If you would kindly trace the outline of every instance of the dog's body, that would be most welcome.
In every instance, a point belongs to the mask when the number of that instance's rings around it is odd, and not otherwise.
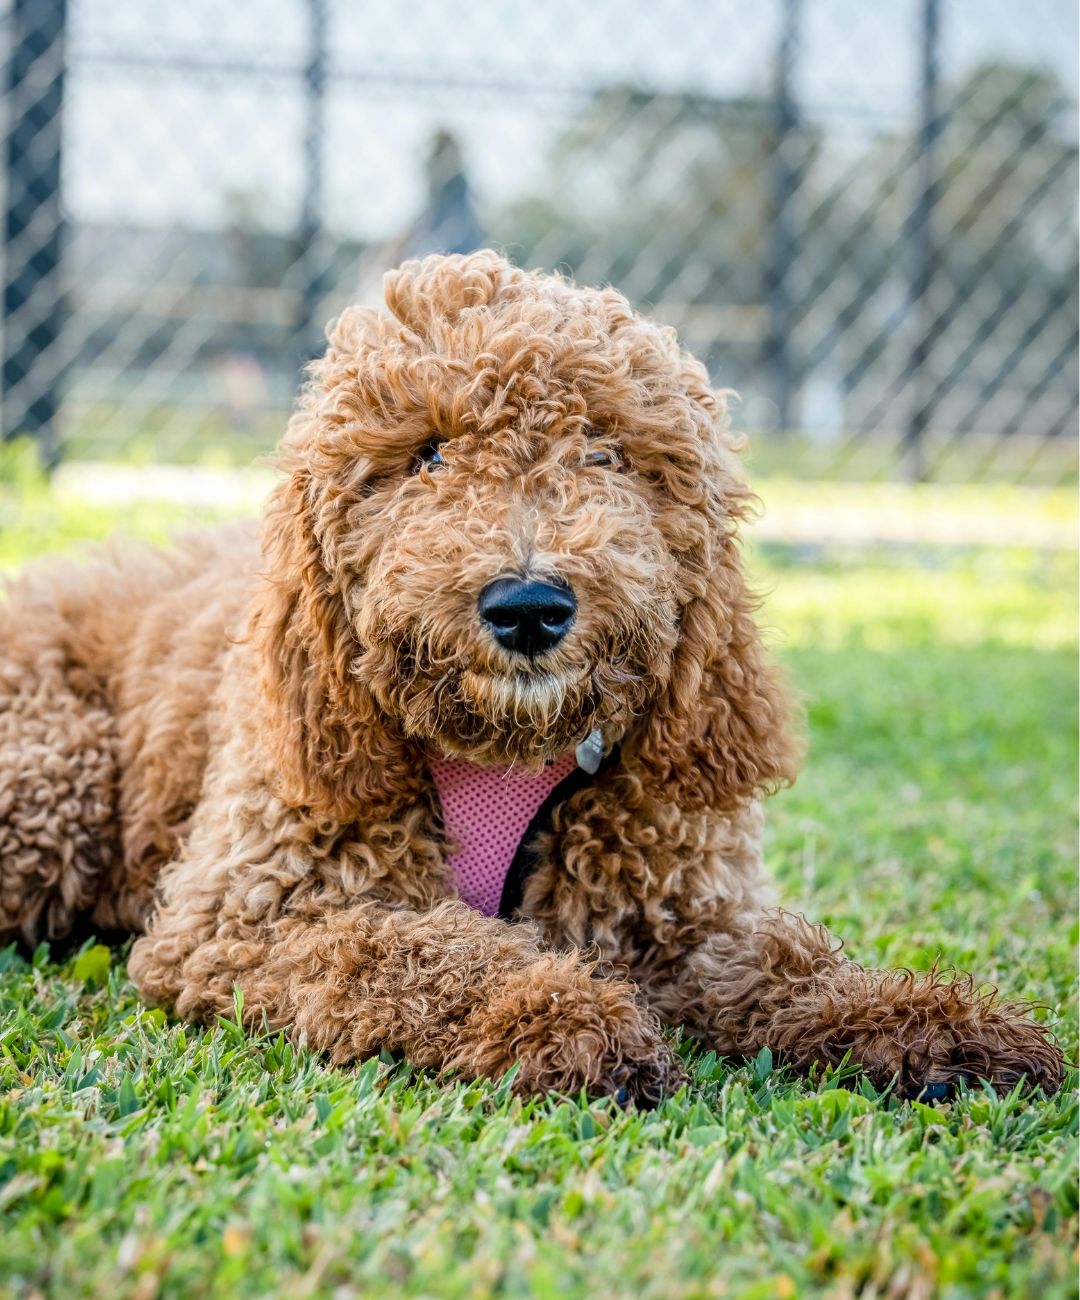
[[[907,1094],[963,1078],[1057,1087],[1061,1053],[1021,1005],[996,1005],[968,982],[862,969],[821,928],[770,908],[760,849],[760,796],[793,776],[796,757],[781,687],[762,654],[734,531],[749,502],[724,431],[722,403],[670,334],[637,318],[620,296],[517,271],[491,253],[408,264],[388,279],[388,302],[399,321],[354,310],[339,322],[283,444],[285,475],[259,537],[238,527],[163,551],[107,549],[86,568],[53,565],[24,575],[0,613],[0,937],[62,935],[83,915],[97,927],[138,932],[129,968],[143,995],[196,1019],[230,1011],[239,986],[246,1016],[288,1027],[339,1062],[399,1048],[416,1064],[495,1078],[516,1064],[521,1091],[589,1089],[650,1102],[678,1075],[656,1021],[685,1026],[719,1052],[744,1055],[768,1046],[798,1068],[851,1058]],[[533,772],[598,732],[610,757],[598,774],[554,808],[512,924],[458,902],[430,769],[435,754]]]

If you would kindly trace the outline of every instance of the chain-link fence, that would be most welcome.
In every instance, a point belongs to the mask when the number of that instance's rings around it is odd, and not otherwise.
[[[1077,404],[1076,8],[1072,0],[761,0],[622,0],[392,4],[387,0],[185,0],[184,5],[146,5],[134,0],[7,0],[2,29],[7,55],[3,336],[3,433],[37,436],[48,456],[246,457],[277,439],[303,361],[317,349],[322,324],[350,299],[376,300],[381,272],[407,254],[495,243],[524,264],[567,268],[585,282],[611,281],[676,327],[721,383],[738,389],[757,465],[794,473],[1059,480],[1075,472]]]

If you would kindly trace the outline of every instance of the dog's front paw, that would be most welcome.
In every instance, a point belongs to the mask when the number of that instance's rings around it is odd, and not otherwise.
[[[1060,1090],[1064,1076],[1064,1054],[1046,1029],[1031,1019],[1030,1009],[1020,1004],[1007,1006],[978,1017],[976,1023],[958,1031],[950,1027],[932,1046],[932,1063],[918,1071],[907,1069],[902,1095],[927,1101],[951,1095],[960,1082],[973,1085],[985,1080],[1000,1094],[1008,1093],[1019,1084],[1026,1094],[1040,1089],[1048,1096]]]
[[[1058,1091],[1063,1081],[1064,1056],[1047,1029],[1032,1019],[1030,1006],[1020,1003],[996,1003],[992,994],[977,993],[970,978],[943,979],[935,972],[917,977],[908,972],[891,972],[878,984],[871,1006],[862,1006],[858,1029],[847,1042],[851,1058],[878,1087],[894,1084],[897,1095],[911,1099],[934,1100],[949,1096],[960,1082],[975,1085],[985,1079],[1001,1094],[1022,1083],[1026,1092],[1041,1088],[1047,1095]]]
[[[634,987],[625,981],[595,977],[587,968],[567,958],[546,958],[512,977],[496,1001],[475,1011],[468,1021],[463,1051],[453,1065],[483,1077],[498,1078],[517,1065],[515,1088],[521,1095],[586,1092],[596,1096],[612,1096],[624,1105],[652,1107],[683,1080],[682,1068],[664,1043],[656,1020],[639,1004]]]

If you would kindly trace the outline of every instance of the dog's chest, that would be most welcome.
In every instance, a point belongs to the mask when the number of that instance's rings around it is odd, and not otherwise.
[[[519,904],[524,880],[534,863],[529,849],[537,834],[549,824],[553,808],[589,780],[572,751],[549,763],[540,773],[482,768],[463,759],[429,758],[429,766],[440,802],[446,838],[452,849],[446,860],[455,874],[461,900],[487,916],[511,916]]]

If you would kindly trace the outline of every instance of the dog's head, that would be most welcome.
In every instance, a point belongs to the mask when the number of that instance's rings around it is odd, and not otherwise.
[[[751,501],[725,435],[724,407],[701,365],[679,350],[673,332],[638,317],[616,290],[583,290],[558,277],[520,271],[492,252],[408,262],[385,279],[390,316],[356,308],[345,313],[330,331],[328,351],[314,366],[281,450],[286,475],[268,517],[264,544],[268,573],[253,623],[282,769],[293,799],[342,815],[390,810],[407,791],[422,749],[535,768],[600,728],[608,741],[623,741],[623,759],[676,802],[729,808],[788,777],[792,763],[782,694],[763,658],[734,534]]]

